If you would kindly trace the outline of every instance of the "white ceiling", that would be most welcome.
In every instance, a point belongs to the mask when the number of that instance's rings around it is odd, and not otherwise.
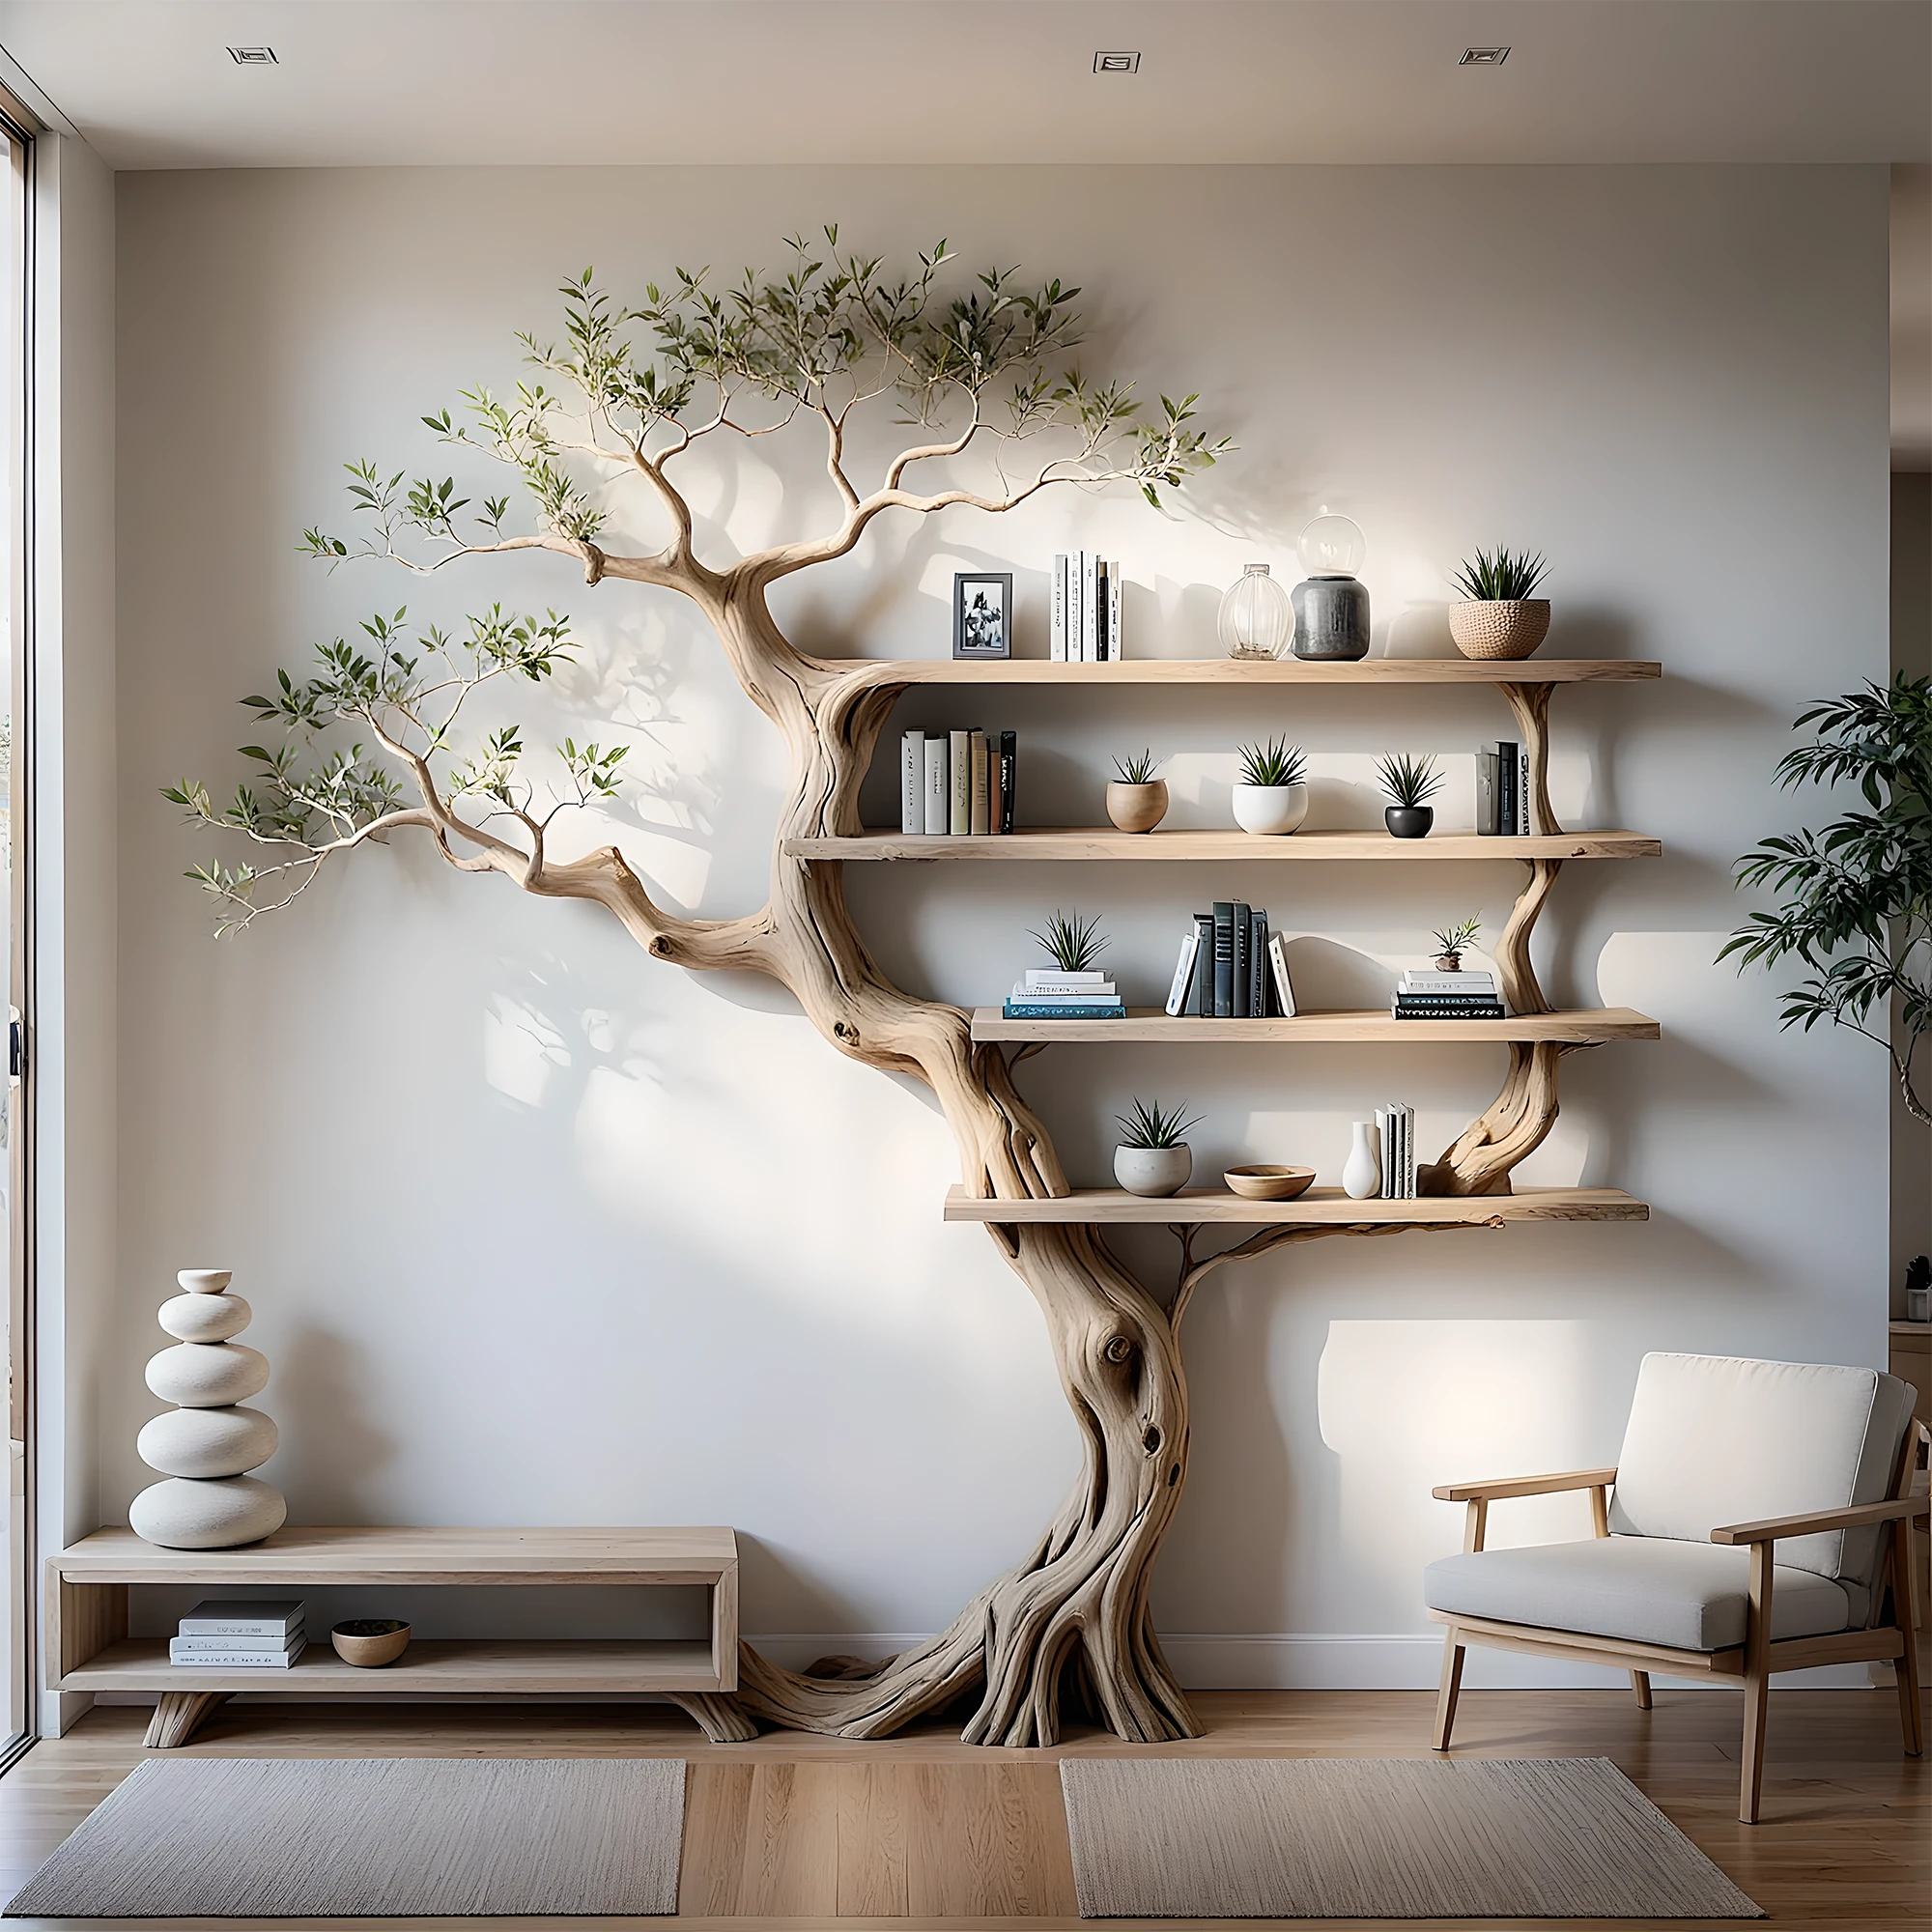
[[[0,44],[43,97],[117,168],[476,163],[1275,161],[1932,161],[1932,0],[0,0]],[[1141,51],[1138,75],[1095,76],[1092,56],[1100,48]],[[1510,44],[1500,69],[1458,68],[1465,45]],[[229,44],[271,44],[278,66],[238,67]]]

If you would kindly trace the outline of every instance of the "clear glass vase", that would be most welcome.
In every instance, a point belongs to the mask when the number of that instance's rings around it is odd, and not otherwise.
[[[1294,618],[1288,594],[1271,575],[1267,563],[1255,563],[1245,566],[1243,577],[1225,593],[1218,611],[1217,633],[1229,657],[1240,660],[1273,661],[1280,657],[1293,632]]]

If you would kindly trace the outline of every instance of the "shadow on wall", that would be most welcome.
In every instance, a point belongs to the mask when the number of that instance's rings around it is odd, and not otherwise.
[[[273,1408],[286,1440],[302,1444],[305,1467],[318,1473],[303,1481],[298,1501],[292,1498],[291,1516],[294,1520],[346,1523],[385,1520],[377,1482],[394,1460],[398,1445],[374,1420],[368,1406],[369,1372],[368,1351],[355,1348],[342,1337],[310,1321],[297,1328],[275,1368]]]

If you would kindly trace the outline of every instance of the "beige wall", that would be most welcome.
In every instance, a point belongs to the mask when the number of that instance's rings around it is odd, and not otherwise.
[[[1613,1456],[1638,1357],[1652,1347],[1883,1360],[1887,1102],[1883,1060],[1853,1037],[1779,1033],[1774,982],[1718,966],[1737,853],[1802,811],[1769,778],[1802,701],[1885,668],[1887,182],[1884,169],[796,169],[195,173],[120,179],[122,1261],[99,1444],[110,1513],[134,1492],[154,1308],[184,1263],[231,1262],[253,1303],[286,1447],[268,1471],[308,1521],[732,1521],[747,1539],[745,1627],[795,1648],[935,1629],[1028,1543],[1071,1476],[1076,1450],[1035,1308],[979,1231],[938,1222],[954,1154],[927,1098],[829,1053],[775,987],[663,970],[583,908],[534,903],[400,842],[325,881],[297,911],[220,947],[181,870],[213,851],[156,795],[188,772],[234,781],[243,693],[378,608],[448,624],[489,600],[571,611],[588,646],[583,668],[523,706],[535,745],[589,730],[629,743],[640,784],[602,825],[673,904],[722,914],[760,898],[780,774],[773,739],[682,609],[527,558],[421,584],[297,558],[303,525],[340,521],[342,460],[444,468],[418,418],[470,382],[516,380],[515,327],[554,328],[557,279],[593,262],[621,294],[678,264],[775,261],[779,236],[836,218],[850,242],[901,253],[933,241],[1080,284],[1096,324],[1086,359],[1202,402],[1241,449],[1169,517],[1119,496],[1062,496],[1009,518],[881,526],[842,567],[784,586],[779,615],[823,651],[944,656],[952,572],[1012,569],[1024,652],[1042,653],[1047,563],[1070,544],[1124,558],[1136,650],[1208,655],[1219,591],[1254,557],[1293,577],[1295,533],[1326,502],[1367,529],[1378,648],[1445,649],[1446,571],[1476,543],[1532,543],[1553,560],[1554,653],[1662,657],[1665,682],[1559,701],[1554,784],[1562,813],[1661,833],[1662,861],[1569,868],[1539,956],[1559,1000],[1638,1006],[1662,1019],[1664,1042],[1575,1056],[1561,1122],[1522,1178],[1623,1185],[1655,1204],[1650,1224],[1321,1244],[1217,1276],[1189,1319],[1195,1449],[1188,1497],[1156,1585],[1156,1614],[1193,1682],[1433,1682],[1416,1571],[1461,1534],[1431,1482]],[[1418,952],[1432,925],[1480,906],[1493,933],[1519,882],[1505,861],[1459,868],[854,868],[851,902],[888,970],[910,987],[969,1005],[996,999],[1056,904],[1103,914],[1130,999],[1158,998],[1187,912],[1234,895],[1371,956]],[[1311,747],[1326,822],[1375,822],[1368,768],[1383,749],[1439,752],[1453,774],[1443,823],[1468,823],[1475,745],[1508,727],[1486,696],[1404,690],[1246,707],[1218,695],[909,698],[895,724],[1018,729],[1026,819],[1092,823],[1110,756],[1147,743],[1168,756],[1179,823],[1222,821],[1236,744],[1266,727]],[[1022,1069],[1078,1181],[1103,1178],[1113,1115],[1134,1094],[1193,1102],[1198,1163],[1305,1158],[1335,1179],[1354,1118],[1395,1095],[1443,1143],[1495,1094],[1501,1050],[1459,1047],[1252,1054],[1143,1046],[1052,1052]],[[815,450],[771,442],[693,464],[699,541],[721,554],[826,519]],[[1130,1259],[1168,1279],[1173,1244],[1149,1234]],[[867,790],[875,820],[896,809],[889,755]],[[1504,1535],[1569,1520],[1526,1505]]]

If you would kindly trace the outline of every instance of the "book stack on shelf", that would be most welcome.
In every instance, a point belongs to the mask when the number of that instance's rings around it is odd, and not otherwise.
[[[1122,577],[1120,563],[1102,559],[1093,552],[1055,554],[1050,613],[1050,659],[1054,662],[1113,662],[1122,660]]]
[[[1016,734],[1003,730],[994,745],[983,730],[969,727],[937,734],[911,729],[903,734],[901,749],[901,834],[909,836],[1011,835],[1016,789]]]
[[[1484,746],[1477,753],[1476,828],[1479,835],[1511,837],[1528,836],[1531,830],[1527,805],[1527,770],[1521,744],[1510,741],[1499,741]]]
[[[178,1634],[169,1641],[170,1663],[182,1667],[287,1669],[292,1666],[305,1647],[303,1605],[299,1600],[242,1601],[206,1600],[179,1622]]]
[[[1296,1011],[1287,963],[1285,935],[1269,933],[1267,913],[1241,902],[1216,902],[1211,913],[1197,913],[1183,938],[1165,1009],[1169,1016],[1255,1018],[1294,1016]]]
[[[1015,983],[1003,1008],[1007,1019],[1093,1019],[1124,1018],[1126,1012],[1115,981],[1102,971],[1066,972],[1054,969],[1028,970],[1021,980]]]
[[[1418,1198],[1417,1164],[1414,1134],[1415,1115],[1413,1106],[1387,1103],[1376,1108],[1376,1119],[1380,1138],[1381,1161],[1381,1181],[1379,1198],[1410,1200]]]
[[[1506,1009],[1498,994],[1494,973],[1480,970],[1445,971],[1431,969],[1410,969],[1402,974],[1390,1010],[1396,1019],[1487,1019],[1507,1017]]]

